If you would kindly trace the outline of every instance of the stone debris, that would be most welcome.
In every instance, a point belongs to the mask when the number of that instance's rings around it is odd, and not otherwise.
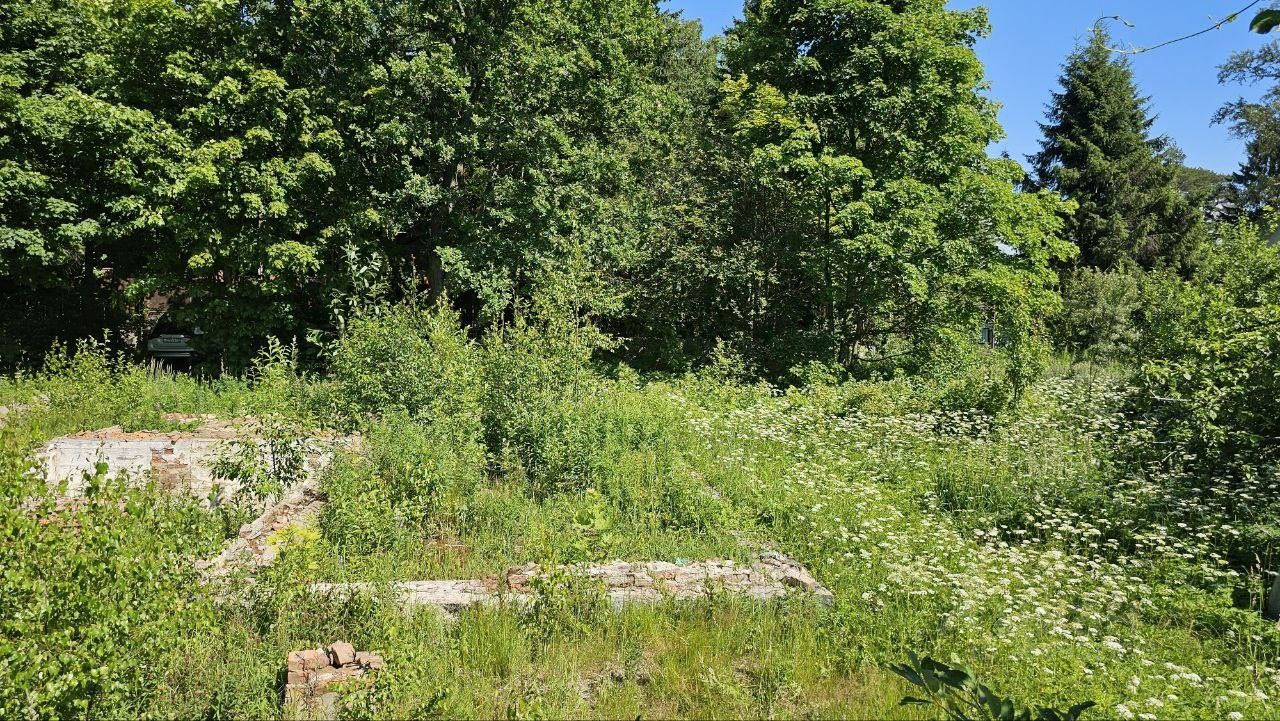
[[[266,510],[261,516],[242,526],[237,537],[230,540],[219,555],[197,564],[209,577],[222,576],[234,568],[252,571],[271,565],[279,555],[278,532],[288,527],[304,525],[316,521],[325,504],[325,498],[316,480],[309,480],[290,489],[280,501]]]
[[[824,605],[833,606],[834,596],[794,559],[776,552],[767,552],[749,567],[727,560],[711,560],[697,563],[641,562],[614,561],[606,564],[570,567],[574,571],[602,583],[612,606],[616,608],[631,604],[655,603],[668,598],[683,600],[697,599],[719,590],[762,601],[781,597],[792,591],[810,592]],[[404,606],[432,606],[455,613],[470,606],[508,603],[522,606],[531,602],[535,595],[532,582],[540,573],[539,565],[531,564],[508,569],[501,577],[488,579],[407,581],[390,584]],[[375,591],[375,583],[316,583],[311,587],[317,594],[342,598],[357,593]]]
[[[232,442],[254,438],[253,420],[248,419],[235,422],[221,421],[211,416],[168,414],[165,420],[199,424],[194,430],[166,432],[142,431],[127,432],[118,426],[66,435],[49,441],[35,455],[49,485],[56,488],[65,483],[65,496],[82,496],[86,476],[94,473],[98,462],[106,463],[109,476],[126,475],[140,480],[150,475],[161,487],[186,492],[202,500],[212,499],[216,491],[227,498],[238,491],[238,481],[218,478],[213,470],[217,461],[233,451]],[[309,478],[330,462],[334,446],[351,444],[353,437],[322,437],[309,439],[303,467]]]
[[[763,553],[755,566],[762,568],[766,574],[774,578],[785,586],[807,592],[814,593],[824,605],[829,607],[834,605],[834,596],[814,577],[810,574],[806,568],[795,559],[779,552],[770,550]]]
[[[380,655],[366,651],[357,652],[352,644],[345,642],[335,642],[326,649],[305,649],[289,653],[286,662],[286,683],[284,689],[284,701],[288,716],[314,718],[337,718],[338,687],[342,683],[362,678],[385,667],[385,663]]]

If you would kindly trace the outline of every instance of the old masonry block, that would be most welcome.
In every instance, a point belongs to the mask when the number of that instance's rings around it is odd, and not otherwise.
[[[139,480],[151,477],[162,487],[189,494],[201,500],[212,498],[215,490],[226,497],[239,491],[236,480],[219,478],[213,470],[217,461],[235,451],[237,443],[262,443],[263,453],[269,453],[266,444],[258,441],[257,424],[253,419],[226,421],[207,416],[173,416],[169,419],[199,424],[192,430],[169,432],[141,431],[127,432],[118,426],[59,437],[47,442],[36,454],[38,466],[52,488],[65,485],[66,496],[77,496],[83,493],[86,475],[93,475],[98,463],[105,463],[109,477],[123,475]],[[310,477],[330,462],[334,448],[355,446],[357,437],[323,436],[305,439],[304,472]]]
[[[352,644],[340,641],[332,644],[326,649],[307,649],[290,652],[286,659],[286,680],[283,699],[290,716],[310,718],[334,718],[337,712],[338,690],[343,683],[363,679],[384,667],[385,663],[380,655],[366,651],[357,652]]]
[[[344,665],[354,663],[356,659],[354,647],[350,644],[345,642],[338,642],[333,644],[329,648],[329,657],[332,665],[340,667]]]
[[[770,550],[749,566],[726,560],[710,560],[696,563],[642,562],[617,561],[598,565],[571,567],[573,571],[601,582],[612,606],[653,603],[669,598],[680,600],[696,599],[718,590],[738,594],[761,601],[781,597],[792,591],[811,593],[823,605],[832,606],[834,596],[793,558]],[[461,580],[432,580],[399,582],[392,587],[404,606],[431,606],[454,613],[470,606],[506,604],[525,605],[534,599],[533,580],[543,571],[536,563],[508,569],[500,578]],[[321,583],[311,587],[318,595],[344,597],[374,591],[373,583]]]

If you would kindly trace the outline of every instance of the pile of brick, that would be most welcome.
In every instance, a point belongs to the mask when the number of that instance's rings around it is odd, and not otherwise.
[[[380,654],[364,651],[356,651],[352,644],[345,642],[335,642],[326,649],[308,649],[291,652],[287,658],[287,674],[284,696],[284,703],[303,715],[333,717],[338,699],[336,687],[340,684],[362,678],[383,668],[386,664]]]
[[[265,510],[261,516],[242,526],[237,536],[229,541],[215,558],[197,562],[197,566],[210,578],[223,575],[236,568],[252,572],[272,564],[279,554],[278,533],[289,526],[302,526],[315,522],[325,504],[325,495],[320,491],[318,480],[308,480],[292,488],[275,504]]]

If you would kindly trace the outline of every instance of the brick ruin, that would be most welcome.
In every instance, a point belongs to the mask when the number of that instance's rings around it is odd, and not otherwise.
[[[367,680],[369,676],[385,667],[384,659],[376,653],[355,650],[352,644],[345,642],[336,642],[326,648],[306,649],[289,653],[286,662],[286,679],[283,697],[287,717],[302,718],[336,718],[338,714],[339,689]]]
[[[94,474],[97,463],[105,463],[109,477],[127,476],[132,479],[152,478],[160,487],[176,492],[185,492],[202,501],[233,498],[239,489],[237,480],[218,477],[214,469],[218,460],[232,454],[239,444],[256,442],[256,423],[252,418],[229,422],[206,415],[167,414],[166,421],[195,425],[191,430],[162,432],[154,431],[126,431],[118,426],[72,434],[51,440],[37,451],[36,460],[51,488],[62,486],[64,495],[77,496],[83,493],[86,477]],[[354,446],[359,437],[320,436],[306,440],[303,461],[303,472],[311,478],[331,461],[333,448]],[[270,453],[263,443],[261,452]]]
[[[199,423],[195,430],[171,432],[126,432],[117,427],[74,434],[49,441],[36,455],[51,487],[62,489],[64,501],[73,502],[83,493],[85,473],[92,474],[98,462],[106,463],[109,475],[127,474],[132,479],[152,478],[163,488],[203,500],[235,497],[236,485],[216,477],[213,466],[232,443],[253,439],[253,421],[230,423],[207,417],[178,418]],[[811,594],[821,605],[832,606],[835,598],[796,559],[741,539],[742,546],[751,548],[757,559],[749,564],[717,559],[694,562],[622,561],[567,567],[568,572],[599,583],[612,607],[705,598],[717,593],[732,593],[763,602],[797,592]],[[330,462],[335,447],[358,448],[358,437],[325,437],[308,444],[305,480],[286,490],[255,519],[245,524],[217,556],[196,562],[210,584],[237,571],[251,574],[273,563],[279,554],[280,530],[316,523],[326,500],[316,475]],[[337,642],[324,649],[306,649],[288,654],[284,694],[287,717],[330,718],[336,716],[339,691],[384,667],[381,655],[356,651],[350,643]],[[404,608],[428,607],[452,614],[474,606],[525,607],[536,598],[534,580],[545,571],[532,562],[486,578],[402,581],[389,586]],[[310,587],[317,597],[342,599],[376,592],[374,583],[316,583]]]
[[[634,604],[650,604],[668,600],[695,600],[719,592],[735,593],[759,601],[781,598],[791,592],[811,593],[822,605],[833,606],[834,596],[796,560],[778,552],[766,551],[754,563],[747,565],[717,559],[679,564],[662,561],[641,562],[615,561],[601,564],[561,567],[571,573],[599,583],[611,605],[616,608]],[[544,571],[537,565],[532,563],[508,569],[498,576],[478,579],[405,581],[391,584],[391,591],[404,607],[432,607],[452,613],[474,606],[510,605],[520,607],[528,604],[536,595],[532,581]],[[311,589],[321,597],[347,598],[354,594],[373,593],[376,588],[373,583],[315,583]]]

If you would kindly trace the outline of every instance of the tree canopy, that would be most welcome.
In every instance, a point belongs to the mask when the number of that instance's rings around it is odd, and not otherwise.
[[[106,329],[135,344],[148,329],[142,302],[157,299],[178,326],[198,329],[206,359],[239,368],[268,338],[299,339],[308,355],[322,354],[360,309],[405,296],[447,297],[469,325],[492,325],[529,313],[594,328],[601,348],[619,340],[637,363],[674,368],[708,359],[723,342],[774,373],[814,360],[852,368],[932,362],[994,318],[1012,348],[1039,334],[1039,319],[1052,305],[1050,262],[1070,252],[1058,239],[1064,205],[1051,193],[1017,192],[1022,169],[985,151],[1001,132],[972,43],[988,29],[983,11],[949,11],[942,0],[751,1],[721,45],[649,0],[457,3],[440,0],[318,0],[172,3],[162,0],[4,2],[0,95],[0,262],[5,272],[0,291],[15,307],[3,330],[22,339],[7,357]],[[50,305],[77,321],[49,321]]]

